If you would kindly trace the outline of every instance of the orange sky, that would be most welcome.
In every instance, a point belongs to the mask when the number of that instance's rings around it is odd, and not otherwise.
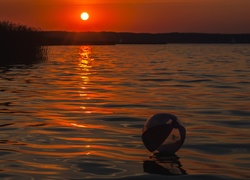
[[[176,32],[196,32],[219,33],[250,33],[250,0],[0,0],[0,20],[9,20],[18,23],[24,24],[35,27],[39,27],[45,30],[85,31],[105,31],[128,32],[148,32],[153,33]],[[80,16],[82,11],[87,11],[90,15],[89,21],[81,21]]]

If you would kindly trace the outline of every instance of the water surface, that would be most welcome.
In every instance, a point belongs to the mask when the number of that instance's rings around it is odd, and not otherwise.
[[[112,179],[164,179],[168,178],[189,179],[245,179],[250,178],[250,146],[249,141],[250,93],[250,45],[177,45],[169,44],[165,45],[127,45],[105,46],[59,46],[49,47],[48,61],[30,65],[16,65],[0,68],[0,179]],[[154,114],[164,112],[178,116],[185,126],[187,131],[187,138],[182,148],[177,152],[176,156],[157,158],[147,151],[141,141],[141,133],[144,122]]]

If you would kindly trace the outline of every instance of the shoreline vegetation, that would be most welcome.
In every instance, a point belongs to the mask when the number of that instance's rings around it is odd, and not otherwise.
[[[105,45],[128,44],[158,44],[181,43],[188,43],[221,44],[246,44],[250,43],[250,34],[218,34],[196,33],[157,33],[159,34],[146,33],[113,32],[78,32],[56,31],[43,31],[39,29],[33,28],[23,25],[17,24],[7,21],[0,21],[0,52],[1,54],[0,65],[11,64],[30,64],[43,61],[47,59],[47,50],[48,46],[69,45]]]
[[[24,64],[31,64],[35,63],[40,62],[47,59],[47,49],[48,48],[43,45],[43,37],[40,30],[23,25],[17,24],[7,21],[0,21],[0,50],[1,56],[0,61],[0,65]]]

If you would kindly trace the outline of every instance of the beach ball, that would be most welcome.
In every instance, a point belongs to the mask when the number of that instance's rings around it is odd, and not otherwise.
[[[164,154],[173,154],[175,153],[180,149],[183,144],[185,140],[186,135],[186,131],[180,120],[175,116],[170,114],[163,113],[161,114],[156,114],[149,118],[145,123],[142,132],[142,139],[143,143],[145,146],[150,152]]]

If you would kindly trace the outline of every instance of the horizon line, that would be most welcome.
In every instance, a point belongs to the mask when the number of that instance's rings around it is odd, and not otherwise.
[[[107,30],[99,31],[78,31],[62,30],[39,30],[37,31],[44,32],[60,32],[77,33],[122,33],[139,34],[153,34],[151,35],[158,34],[212,34],[229,35],[233,35],[246,34],[250,34],[250,32],[240,33],[231,33],[209,32],[178,32],[179,31],[173,32],[175,31],[171,32],[141,32],[125,31],[105,31]]]

